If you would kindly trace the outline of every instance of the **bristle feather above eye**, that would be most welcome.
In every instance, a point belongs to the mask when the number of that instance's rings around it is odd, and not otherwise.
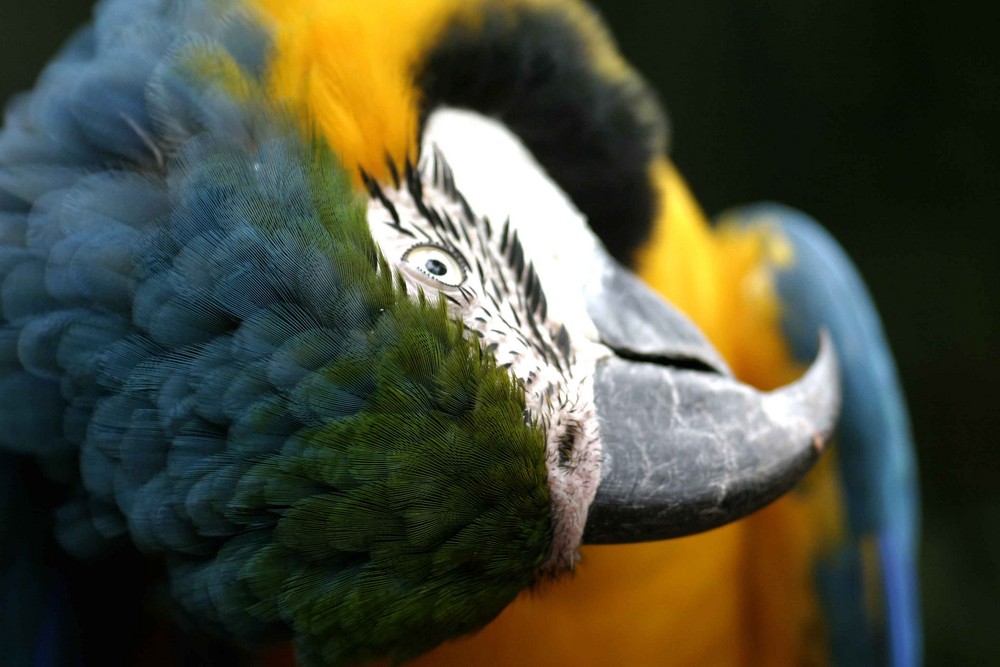
[[[394,223],[394,226],[402,231],[400,215],[395,205],[387,196],[379,184],[365,172],[362,169],[361,174],[362,180],[370,196],[377,199],[389,213]]]
[[[500,253],[506,257],[509,244],[510,222],[508,217],[504,222],[501,231],[501,238],[499,248]]]
[[[399,188],[400,186],[400,176],[398,167],[396,162],[390,154],[386,153],[385,159],[394,187]],[[407,168],[409,168],[409,162],[407,162]]]

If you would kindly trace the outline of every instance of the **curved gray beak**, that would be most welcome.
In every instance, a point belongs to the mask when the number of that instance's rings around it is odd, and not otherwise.
[[[588,513],[584,543],[624,543],[672,538],[707,530],[746,516],[788,491],[816,461],[833,429],[838,414],[840,395],[836,356],[829,338],[822,333],[819,355],[805,375],[795,383],[771,392],[762,392],[735,380],[715,349],[683,314],[666,302],[599,248],[597,262],[585,288],[588,311],[602,340],[615,354],[598,362],[595,379],[595,395],[602,448],[601,482]]]

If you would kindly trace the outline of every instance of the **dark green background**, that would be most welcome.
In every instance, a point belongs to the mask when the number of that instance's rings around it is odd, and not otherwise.
[[[599,2],[625,53],[660,91],[673,122],[672,154],[709,213],[762,198],[782,201],[812,213],[835,233],[863,272],[880,307],[907,389],[919,452],[924,504],[923,580],[928,662],[935,664],[1000,664],[1000,573],[1000,456],[995,449],[1000,426],[997,338],[1000,271],[996,260],[1000,214],[1000,131],[997,124],[1000,57],[995,20],[973,16],[962,4],[907,0],[812,3],[795,0],[652,2],[611,2]],[[42,0],[16,4],[7,0],[0,12],[0,100],[28,86],[54,49],[90,13],[88,0]]]

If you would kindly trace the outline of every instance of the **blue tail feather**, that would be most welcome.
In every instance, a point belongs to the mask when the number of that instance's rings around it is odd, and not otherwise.
[[[816,354],[819,328],[827,329],[834,340],[841,363],[843,403],[835,444],[847,511],[848,543],[828,561],[818,566],[817,579],[830,624],[834,656],[838,664],[887,664],[899,667],[921,664],[921,638],[916,577],[918,507],[914,450],[903,393],[877,311],[858,272],[840,246],[819,224],[801,213],[779,205],[765,204],[741,209],[726,217],[745,225],[767,225],[793,247],[794,264],[777,270],[777,285],[782,304],[782,326],[798,361],[807,362]],[[881,611],[870,609],[866,575],[872,567],[879,569],[877,598]],[[872,549],[878,558],[867,558]]]

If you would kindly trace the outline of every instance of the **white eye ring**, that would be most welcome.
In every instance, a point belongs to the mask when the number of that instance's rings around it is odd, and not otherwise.
[[[405,252],[402,259],[404,263],[417,277],[449,287],[458,287],[464,283],[466,278],[466,273],[463,262],[450,250],[442,246],[431,244],[420,244],[412,247]]]

